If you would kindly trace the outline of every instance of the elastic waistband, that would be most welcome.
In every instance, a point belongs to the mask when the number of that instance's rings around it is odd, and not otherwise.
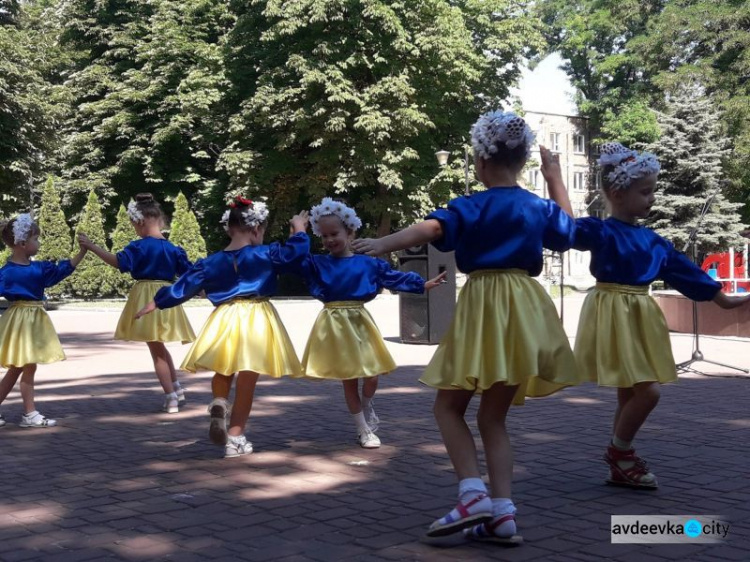
[[[332,301],[324,304],[324,309],[335,309],[358,308],[364,308],[364,303],[360,301]]]
[[[270,297],[237,297],[221,304],[245,303],[255,303],[268,302],[270,299]]]
[[[10,304],[11,307],[33,307],[44,308],[44,302],[42,301],[21,300],[17,301],[11,301]]]
[[[516,268],[508,268],[506,269],[486,269],[478,270],[474,271],[469,274],[469,278],[475,278],[488,276],[501,275],[517,275],[530,276],[527,270]]]
[[[649,286],[638,286],[609,283],[597,282],[595,286],[596,290],[621,293],[625,294],[642,295],[649,295]]]

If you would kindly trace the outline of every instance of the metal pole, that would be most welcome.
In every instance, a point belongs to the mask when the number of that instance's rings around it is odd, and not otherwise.
[[[465,194],[466,196],[470,195],[469,180],[469,153],[468,146],[465,146],[465,163],[464,161],[465,167]]]

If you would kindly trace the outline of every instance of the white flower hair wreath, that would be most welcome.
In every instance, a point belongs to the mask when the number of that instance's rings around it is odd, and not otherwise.
[[[134,201],[130,201],[127,207],[126,211],[130,220],[135,223],[139,224],[144,221],[144,216],[138,207],[137,203]]]
[[[251,203],[241,214],[244,224],[250,227],[256,227],[265,222],[270,214],[267,205],[263,202],[257,201]],[[223,214],[220,222],[227,233],[229,229],[228,223],[231,210],[227,209]]]
[[[341,219],[346,228],[352,231],[357,231],[362,225],[361,221],[354,210],[343,203],[335,201],[331,197],[327,197],[322,199],[321,203],[312,208],[310,214],[310,221],[313,233],[320,238],[321,234],[319,227],[319,221],[322,217],[329,216],[336,216]]]
[[[34,223],[33,219],[30,214],[25,213],[18,216],[14,222],[13,228],[14,244],[20,244],[25,242],[28,238]]]
[[[601,156],[598,160],[599,167],[610,166],[614,169],[606,176],[613,190],[628,189],[634,181],[658,173],[661,165],[655,155],[647,152],[639,153],[615,142],[601,144],[600,151]]]
[[[513,149],[523,144],[526,150],[526,156],[529,157],[531,153],[531,148],[536,137],[527,124],[522,118],[511,112],[505,112],[497,110],[482,114],[471,129],[471,142],[475,153],[484,159],[489,159],[498,151],[497,143],[502,142],[508,149]]]

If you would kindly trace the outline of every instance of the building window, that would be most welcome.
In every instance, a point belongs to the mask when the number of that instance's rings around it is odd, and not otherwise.
[[[586,191],[586,172],[573,172],[573,191]]]
[[[560,133],[556,133],[552,132],[554,133],[550,133],[550,150],[553,152],[560,152]]]
[[[574,148],[574,153],[579,154],[585,154],[585,136],[581,134],[573,134]]]
[[[528,188],[535,190],[539,189],[540,185],[540,169],[528,170]]]

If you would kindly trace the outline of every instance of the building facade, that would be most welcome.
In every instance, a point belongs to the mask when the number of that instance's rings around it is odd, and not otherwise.
[[[522,185],[542,197],[548,197],[547,186],[539,168],[541,161],[538,145],[544,145],[553,152],[559,155],[563,178],[568,191],[575,217],[587,216],[596,205],[588,206],[591,200],[589,196],[590,188],[599,184],[595,177],[591,176],[595,169],[593,165],[596,158],[590,140],[587,119],[575,116],[529,111],[524,114],[524,119],[536,135],[536,142],[533,148],[531,159],[522,179]],[[592,287],[595,282],[589,271],[590,253],[572,250],[562,255],[550,255],[545,261],[544,275],[554,282],[559,283],[562,275],[564,284],[582,288]]]

